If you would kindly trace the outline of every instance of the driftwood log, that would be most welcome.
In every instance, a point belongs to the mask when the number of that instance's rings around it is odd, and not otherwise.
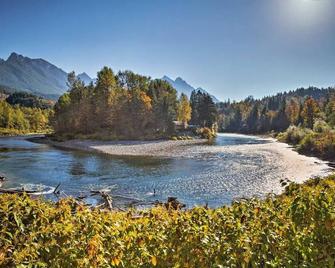
[[[176,199],[178,198],[176,197],[168,197],[167,203],[165,203],[165,207],[169,209],[170,208],[177,210],[183,208],[187,206]]]
[[[7,189],[1,188],[2,187],[2,183],[7,179],[1,175],[0,177],[0,193],[7,194],[25,194],[23,193],[30,195],[42,195],[54,193],[56,194],[56,190],[59,188],[60,184],[60,182],[54,190],[53,190],[51,186],[47,192],[45,189],[41,191],[42,190],[27,190],[23,188],[9,188]],[[59,191],[58,192],[59,194]]]
[[[113,206],[112,197],[105,192],[101,192],[100,194],[102,198],[103,198],[106,205],[109,210],[113,210]]]
[[[19,189],[4,189],[0,188],[0,193],[15,194],[22,194],[24,193],[29,194],[33,194],[40,193],[40,191],[31,190]]]

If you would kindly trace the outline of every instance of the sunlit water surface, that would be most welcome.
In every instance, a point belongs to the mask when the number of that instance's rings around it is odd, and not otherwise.
[[[219,135],[215,142],[207,153],[199,155],[193,152],[196,157],[187,157],[175,159],[163,159],[148,157],[115,157],[69,150],[61,150],[48,145],[33,143],[21,138],[0,138],[0,172],[9,179],[4,186],[9,187],[27,186],[27,184],[53,186],[61,182],[61,189],[65,194],[77,196],[86,192],[91,189],[112,188],[112,194],[129,196],[147,201],[166,200],[168,196],[175,196],[189,207],[208,203],[211,207],[215,207],[230,203],[234,198],[261,196],[273,192],[277,193],[281,190],[278,176],[279,168],[276,164],[276,159],[278,155],[255,150],[250,150],[246,153],[232,151],[218,150],[225,147],[246,144],[262,144],[270,141],[250,136],[236,135]],[[195,146],[193,151],[202,150],[202,146]]]

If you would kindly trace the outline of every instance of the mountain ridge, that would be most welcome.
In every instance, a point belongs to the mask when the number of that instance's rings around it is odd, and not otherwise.
[[[221,102],[215,97],[215,96],[211,94],[206,90],[200,87],[198,87],[196,88],[187,83],[184,79],[178,76],[175,80],[172,79],[166,75],[164,75],[161,79],[167,82],[176,89],[179,93],[185,93],[189,98],[193,90],[194,91],[199,91],[210,95],[215,103]]]
[[[56,99],[61,95],[67,91],[67,79],[68,73],[55,65],[42,58],[35,58],[35,59],[12,52],[6,60],[0,58],[0,86],[14,89],[17,91],[23,91],[45,97],[51,97],[52,99]],[[187,83],[184,79],[179,76],[174,80],[165,75],[161,79],[166,81],[170,84],[177,90],[179,94],[184,93],[189,97],[194,90],[209,94],[215,103],[220,101],[214,96],[208,93],[208,91],[200,87],[196,88]],[[79,79],[87,85],[96,81],[96,79],[92,79],[85,71],[77,75],[78,80]]]

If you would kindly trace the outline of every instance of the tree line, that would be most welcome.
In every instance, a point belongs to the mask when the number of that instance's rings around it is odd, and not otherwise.
[[[251,96],[242,101],[236,102],[223,102],[218,105],[219,113],[219,128],[223,131],[249,133],[264,133],[272,131],[284,131],[291,125],[306,127],[312,129],[316,120],[322,120],[331,126],[335,126],[335,92],[334,88],[321,89],[313,87],[306,88],[308,89],[301,88],[294,91],[286,92],[256,100]]]
[[[186,126],[190,120],[200,125],[200,122],[194,114],[199,111],[204,125],[207,125],[214,120],[202,114],[205,112],[204,106],[198,107],[183,94],[177,99],[177,92],[168,82],[158,79],[154,79],[128,71],[119,71],[116,75],[109,67],[104,67],[97,75],[97,80],[95,84],[86,85],[76,77],[74,72],[70,73],[68,77],[69,91],[60,97],[54,108],[55,113],[52,122],[55,133],[59,135],[84,135],[115,139],[147,139],[168,137],[175,133],[175,128],[174,121],[179,120]]]
[[[52,113],[52,110],[48,109],[33,108],[16,105],[11,105],[5,101],[0,101],[0,134],[20,134],[37,132],[41,132],[49,129],[49,118]]]

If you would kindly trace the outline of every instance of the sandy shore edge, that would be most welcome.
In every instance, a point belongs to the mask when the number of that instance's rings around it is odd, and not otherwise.
[[[133,156],[168,157],[181,156],[185,150],[190,149],[191,146],[198,145],[202,145],[207,143],[207,139],[179,140],[175,141],[171,140],[162,140],[140,141],[128,140],[130,141],[108,141],[86,140],[81,140],[75,139],[62,142],[57,142],[45,137],[35,137],[28,140],[39,143],[47,144],[61,148],[67,149],[71,149],[89,152],[100,153],[117,156]]]

